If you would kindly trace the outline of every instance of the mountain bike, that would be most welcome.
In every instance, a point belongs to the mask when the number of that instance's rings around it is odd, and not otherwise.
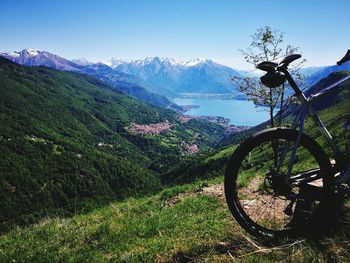
[[[311,103],[314,98],[322,94],[323,92],[307,97],[297,85],[288,70],[289,64],[302,56],[298,54],[292,54],[275,61],[264,61],[256,66],[267,73],[260,78],[263,84],[271,88],[276,88],[288,81],[289,85],[294,91],[299,102],[292,127],[288,128],[277,127],[264,130],[253,135],[240,144],[231,157],[226,169],[224,185],[226,201],[233,216],[244,229],[256,237],[275,238],[297,235],[311,230],[318,231],[330,224],[338,206],[349,196],[350,172],[349,152],[342,151],[330,134],[320,119]],[[324,149],[310,136],[304,133],[305,120],[308,115],[313,121],[333,153],[334,159],[330,160]],[[324,92],[336,86],[350,78],[350,76],[346,76],[325,89]],[[350,59],[350,49],[345,56],[339,61],[338,66]]]

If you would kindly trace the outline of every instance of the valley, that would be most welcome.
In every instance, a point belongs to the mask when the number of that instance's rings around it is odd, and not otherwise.
[[[251,102],[226,93],[177,93],[167,98],[128,81],[129,76],[105,68],[109,73],[90,68],[71,69],[77,66],[60,59],[59,67],[55,64],[36,65],[34,59],[18,64],[0,56],[0,159],[0,207],[0,259],[28,262],[47,260],[62,261],[69,260],[78,262],[87,261],[182,261],[187,260],[224,262],[231,259],[233,255],[253,261],[280,260],[293,257],[302,252],[302,262],[314,257],[320,252],[311,243],[305,242],[293,244],[279,254],[264,248],[268,252],[255,255],[256,247],[232,218],[224,202],[222,191],[223,174],[228,160],[242,139],[266,127],[267,113],[262,108],[258,110]],[[344,150],[346,143],[343,126],[349,111],[349,79],[330,92],[330,96],[316,98],[314,106],[321,111],[322,118]],[[347,248],[342,242],[349,231],[347,227],[333,235],[332,242],[338,246],[337,252],[332,251],[332,246],[327,247],[327,253],[344,260],[348,259]],[[305,93],[318,92],[328,85],[346,76],[349,72],[323,68],[324,72],[332,72]],[[311,123],[306,121],[306,132],[329,150]],[[286,126],[293,115],[294,106],[290,105],[283,117]],[[348,218],[348,203],[344,209],[344,219]],[[144,97],[132,96],[134,91]],[[62,68],[62,62],[71,66]]]
[[[181,115],[171,110],[155,107],[132,98],[104,83],[86,75],[40,67],[25,67],[14,63],[4,58],[0,58],[0,90],[2,95],[0,99],[0,149],[0,155],[2,160],[0,164],[1,192],[0,230],[3,231],[14,224],[27,224],[38,220],[46,214],[55,213],[69,214],[74,211],[86,209],[95,203],[153,192],[159,190],[161,185],[160,175],[189,154],[208,151],[229,134],[224,127],[205,120],[195,119],[185,122],[181,122]]]
[[[271,263],[350,263],[350,71],[349,0],[304,1],[300,0],[274,1],[132,0],[71,1],[23,0],[0,1],[0,263]]]

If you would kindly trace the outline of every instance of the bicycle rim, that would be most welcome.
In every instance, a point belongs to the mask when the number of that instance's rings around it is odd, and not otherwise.
[[[225,179],[225,190],[227,202],[233,215],[242,226],[251,233],[257,236],[284,236],[292,233],[310,221],[314,213],[321,204],[322,191],[329,186],[330,181],[325,179],[326,172],[329,162],[321,148],[307,136],[303,135],[296,149],[295,147],[298,136],[296,131],[285,129],[274,129],[254,136],[241,145],[233,155],[227,169]],[[295,148],[295,155],[293,164],[291,167],[290,160]]]

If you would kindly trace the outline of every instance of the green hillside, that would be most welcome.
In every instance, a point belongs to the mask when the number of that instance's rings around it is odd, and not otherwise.
[[[0,167],[0,231],[0,262],[231,262],[349,262],[349,225],[350,207],[348,202],[339,216],[339,226],[327,237],[319,241],[285,239],[281,246],[271,248],[257,243],[234,221],[227,207],[221,190],[225,165],[237,145],[228,144],[224,129],[212,123],[196,120],[184,122],[172,111],[154,107],[131,98],[88,76],[42,68],[28,68],[0,59]],[[315,103],[325,124],[344,149],[346,137],[343,127],[347,115],[350,111],[350,80],[328,96],[319,98]],[[130,132],[132,124],[149,125],[159,123],[170,125],[170,129],[160,133],[139,134]],[[309,120],[306,124],[306,132],[325,144]],[[197,155],[189,156],[183,146],[187,145],[197,145],[200,151]],[[222,139],[227,144],[218,149],[212,148]],[[178,184],[164,189],[164,184]]]
[[[91,200],[96,203],[132,195],[151,193],[160,189],[161,185],[159,175],[180,160],[186,158],[186,152],[182,143],[197,145],[200,151],[207,151],[227,135],[224,128],[209,122],[196,120],[183,123],[175,112],[159,108],[140,102],[117,91],[91,77],[68,72],[62,72],[46,68],[29,68],[20,66],[0,57],[0,159],[0,216],[1,228],[5,229],[7,225],[14,223],[22,224],[33,221],[50,212],[63,213],[78,211],[91,205]],[[139,125],[147,124],[170,123],[171,129],[158,134],[134,134],[128,129],[133,122]]]
[[[258,131],[268,127],[264,123],[251,129],[232,136],[222,141],[220,149],[213,150],[201,156],[197,156],[191,159],[187,159],[180,163],[163,176],[163,180],[169,184],[187,183],[202,179],[214,178],[212,177],[223,175],[228,160],[240,141]],[[347,80],[331,91],[315,99],[312,103],[325,125],[332,135],[337,141],[342,151],[344,151],[348,136],[343,127],[346,122],[347,115],[350,114],[350,80]],[[314,138],[331,154],[331,149],[322,136],[312,120],[310,118],[306,120],[304,132]],[[311,89],[316,92],[347,75],[350,72],[336,72],[324,79]],[[294,114],[290,114],[284,117],[284,125],[289,127],[294,118]]]
[[[46,219],[35,225],[25,228],[14,230],[0,237],[0,262],[349,262],[350,258],[348,252],[350,228],[348,224],[343,225],[331,235],[321,240],[315,241],[302,239],[296,240],[285,240],[283,244],[272,247],[257,243],[233,219],[222,197],[209,194],[201,190],[203,184],[210,185],[217,182],[208,182],[179,186],[166,189],[158,194],[152,196],[140,198],[132,198],[119,202],[114,202],[86,214],[78,214],[70,218],[55,217]],[[345,208],[339,220],[349,220],[350,214],[349,203]]]

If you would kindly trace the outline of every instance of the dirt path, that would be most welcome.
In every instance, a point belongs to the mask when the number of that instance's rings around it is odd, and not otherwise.
[[[166,200],[165,201],[162,207],[167,208],[165,207],[170,207],[181,201],[183,199],[187,197],[192,196],[204,195],[211,196],[217,198],[222,201],[226,200],[225,199],[224,192],[224,185],[222,182],[221,184],[217,184],[202,188],[195,191],[191,191],[180,193]]]
[[[257,196],[253,194],[256,190],[261,181],[257,178],[250,181],[248,187],[241,189],[241,193],[245,194],[249,198],[246,200],[241,200],[241,204],[244,208],[245,212],[253,219],[258,220],[256,221],[262,220],[266,221],[266,220],[270,221],[271,216],[276,224],[276,221],[282,221],[286,220],[286,216],[283,212],[286,206],[286,201],[278,198],[271,198],[271,195],[262,193]],[[224,186],[223,182],[222,184],[218,184],[203,188],[202,194],[215,197],[225,202]]]
[[[213,196],[221,200],[223,200],[225,199],[224,190],[224,184],[222,183],[220,184],[213,185],[206,187],[204,187],[202,191],[202,192],[204,195]]]

